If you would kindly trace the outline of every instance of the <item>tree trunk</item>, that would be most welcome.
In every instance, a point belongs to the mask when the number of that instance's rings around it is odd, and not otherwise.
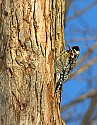
[[[65,0],[38,0],[40,1],[32,0],[34,1],[28,0],[17,1],[9,0],[3,0],[1,5],[2,9],[1,8],[2,16],[2,27],[1,25],[2,33],[1,31],[0,63],[1,67],[0,72],[0,82],[1,80],[0,87],[1,91],[0,92],[0,109],[1,125],[65,125],[61,118],[59,109],[58,108],[54,91],[55,81],[54,74],[55,70],[54,68],[55,60],[56,56],[60,55],[60,53],[64,48],[64,8]]]

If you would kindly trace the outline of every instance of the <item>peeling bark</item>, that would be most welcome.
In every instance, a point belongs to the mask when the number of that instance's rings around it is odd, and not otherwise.
[[[63,50],[64,46],[63,41],[64,43],[64,7],[65,1],[61,0],[49,0],[45,1],[41,0],[37,1],[36,0],[32,1],[28,0],[18,1],[8,0],[6,1],[2,1],[2,30],[0,58],[3,62],[3,65],[0,72],[2,72],[0,79],[2,78],[1,85],[2,91],[0,95],[2,95],[0,102],[1,106],[1,125],[59,125],[65,125],[61,119],[60,112],[56,103],[56,99],[54,93],[54,58],[59,55],[62,50]]]

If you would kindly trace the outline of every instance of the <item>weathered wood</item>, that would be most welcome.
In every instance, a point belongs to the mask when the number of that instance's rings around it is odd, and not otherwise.
[[[54,95],[54,63],[56,56],[58,56],[64,47],[64,8],[65,0],[37,0],[39,1],[33,0],[14,1],[12,0],[3,0],[2,3],[2,34],[0,58],[2,58],[3,62],[3,66],[0,72],[2,71],[3,79],[1,82],[2,88],[0,104],[1,110],[0,109],[1,115],[1,121],[2,125],[61,125],[66,124],[61,120],[60,112],[56,103],[56,99]]]

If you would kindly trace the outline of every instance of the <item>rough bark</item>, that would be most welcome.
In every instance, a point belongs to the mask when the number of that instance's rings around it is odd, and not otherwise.
[[[65,0],[38,0],[40,1],[35,0],[31,1],[32,0],[22,0],[18,1],[8,0],[3,0],[2,3],[2,23],[1,30],[2,28],[1,37],[1,42],[0,61],[1,65],[0,73],[1,73],[0,77],[1,81],[0,104],[0,109],[1,125],[61,125],[66,124],[62,120],[60,114],[56,101],[56,98],[54,92],[54,63],[56,56],[58,56],[64,47],[64,8]]]

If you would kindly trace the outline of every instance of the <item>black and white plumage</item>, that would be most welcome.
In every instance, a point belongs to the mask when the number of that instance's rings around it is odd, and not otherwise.
[[[62,91],[62,87],[63,83],[67,80],[71,72],[75,67],[76,65],[76,61],[80,53],[80,50],[78,46],[69,47],[68,45],[69,49],[69,50],[66,51],[68,56],[67,57],[65,61],[65,64],[62,69],[62,71],[60,73],[59,78],[56,84],[55,88],[55,92],[57,95],[58,100],[59,98],[58,103],[60,108],[61,99]],[[64,65],[64,62],[62,62],[63,63]]]

